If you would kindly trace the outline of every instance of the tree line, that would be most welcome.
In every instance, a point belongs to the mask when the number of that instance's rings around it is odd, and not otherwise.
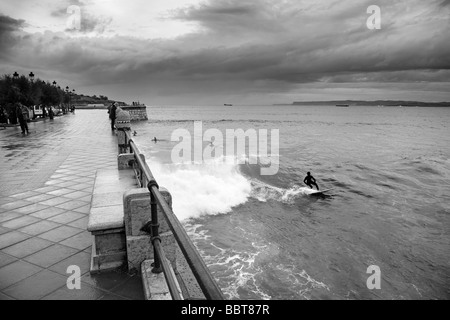
[[[70,94],[54,84],[38,79],[31,79],[23,75],[19,76],[3,75],[0,79],[0,114],[1,122],[5,123],[7,118],[12,123],[16,123],[16,119],[15,108],[18,102],[30,108],[35,105],[41,105],[47,107],[70,103]]]

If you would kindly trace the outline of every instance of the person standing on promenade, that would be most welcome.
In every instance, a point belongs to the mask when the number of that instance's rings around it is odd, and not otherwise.
[[[50,120],[53,120],[54,116],[54,114],[52,106],[50,106],[48,112]]]
[[[115,131],[114,130],[115,123],[116,117],[116,112],[117,108],[115,102],[113,102],[111,108],[109,112],[109,117],[111,120],[111,130]]]
[[[27,108],[20,103],[18,103],[16,107],[16,114],[19,121],[22,132],[22,134],[29,133],[27,122],[29,115]]]

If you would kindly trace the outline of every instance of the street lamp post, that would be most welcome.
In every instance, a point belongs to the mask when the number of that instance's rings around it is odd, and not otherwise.
[[[72,113],[74,114],[75,112],[74,113],[75,109],[75,105],[73,103],[73,106],[71,108]],[[72,89],[71,96],[75,97],[75,89]]]
[[[68,108],[70,112],[71,102],[71,98],[69,90],[69,88],[70,87],[66,86],[66,93],[68,94],[69,98],[69,107]]]

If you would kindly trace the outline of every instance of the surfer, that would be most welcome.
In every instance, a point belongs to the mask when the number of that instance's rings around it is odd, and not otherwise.
[[[314,177],[309,173],[311,172],[307,172],[307,176],[305,178],[303,182],[307,185],[312,189],[313,189],[313,185],[315,185],[318,191],[319,189],[319,188]]]

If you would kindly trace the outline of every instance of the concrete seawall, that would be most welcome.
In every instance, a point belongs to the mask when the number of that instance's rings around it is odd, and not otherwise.
[[[120,106],[120,108],[124,110],[129,112],[131,116],[131,121],[135,121],[148,120],[148,118],[146,108],[148,108],[144,105],[138,105],[132,106],[126,105],[128,106]],[[77,110],[107,110],[109,105],[99,106],[77,105],[76,105],[75,105]]]

